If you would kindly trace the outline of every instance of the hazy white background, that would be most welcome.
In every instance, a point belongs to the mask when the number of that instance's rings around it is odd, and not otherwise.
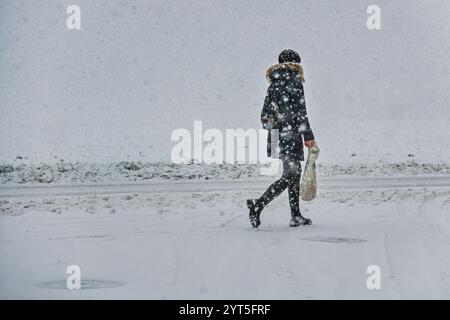
[[[450,0],[383,1],[299,1],[249,1],[165,1],[0,0],[0,161],[11,162],[18,154],[32,161],[50,161],[61,158],[71,161],[99,162],[132,159],[147,161],[169,161],[172,145],[170,134],[176,128],[193,129],[193,120],[204,120],[204,128],[260,128],[259,115],[267,87],[265,70],[285,47],[300,51],[306,75],[305,91],[310,120],[322,150],[322,162],[332,162],[395,160],[411,160],[410,153],[421,161],[447,161],[450,148],[450,132],[448,128],[450,113]],[[374,32],[366,28],[367,8],[371,3],[381,6],[382,29]],[[81,6],[81,31],[69,31],[66,27],[66,8],[72,4]]]

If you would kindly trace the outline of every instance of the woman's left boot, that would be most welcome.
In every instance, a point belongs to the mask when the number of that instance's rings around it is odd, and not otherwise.
[[[251,225],[255,228],[258,228],[261,223],[260,220],[260,214],[262,210],[262,208],[259,204],[258,206],[258,200],[247,199],[247,206],[249,209],[249,217]]]

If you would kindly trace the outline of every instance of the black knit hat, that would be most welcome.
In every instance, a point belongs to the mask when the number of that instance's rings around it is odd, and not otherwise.
[[[279,63],[292,62],[297,63],[301,63],[301,58],[299,54],[293,50],[289,49],[284,49],[280,54],[278,59]]]

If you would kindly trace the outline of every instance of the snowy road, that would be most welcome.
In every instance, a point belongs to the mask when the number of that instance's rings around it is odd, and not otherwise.
[[[0,185],[0,198],[46,196],[59,196],[99,194],[138,193],[206,192],[243,190],[250,191],[262,190],[267,187],[275,179],[267,178],[253,180],[203,180],[181,181],[156,181],[144,183],[110,183],[106,184],[102,183],[92,184],[46,184],[32,185],[12,184]],[[319,189],[324,190],[381,189],[404,188],[439,187],[450,187],[450,175],[418,175],[416,176],[397,176],[375,177],[366,176],[344,177],[319,177]]]
[[[450,189],[448,176],[416,177],[320,179],[320,194],[314,202],[301,204],[303,213],[314,221],[313,227],[287,228],[289,217],[286,194],[275,200],[264,212],[260,229],[250,228],[244,203],[246,198],[257,196],[267,185],[268,181],[248,182],[209,181],[205,183],[178,183],[87,186],[38,186],[1,186],[0,206],[0,298],[51,298],[74,299],[90,298],[211,299],[248,299],[375,298],[450,298]],[[64,288],[68,265],[80,265],[83,279],[89,284],[103,284],[113,280],[116,286],[100,289],[68,290]],[[366,285],[368,265],[378,265],[381,269],[381,290],[369,290]]]

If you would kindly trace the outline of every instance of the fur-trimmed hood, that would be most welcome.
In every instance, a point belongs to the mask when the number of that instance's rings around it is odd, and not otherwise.
[[[305,82],[304,75],[303,66],[299,63],[290,62],[287,62],[283,63],[275,64],[269,67],[266,72],[266,78],[269,83],[274,79],[273,74],[276,70],[288,69],[293,71],[297,73],[299,77],[302,82]]]

